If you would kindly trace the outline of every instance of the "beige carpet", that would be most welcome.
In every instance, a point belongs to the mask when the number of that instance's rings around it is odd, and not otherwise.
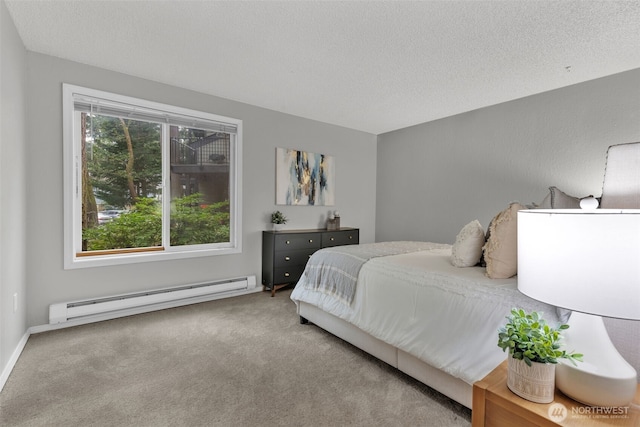
[[[284,289],[273,298],[267,293],[253,294],[50,332],[32,335],[0,396],[0,426],[411,426],[470,426],[470,410],[454,402],[350,345],[312,325],[300,325],[288,289]]]

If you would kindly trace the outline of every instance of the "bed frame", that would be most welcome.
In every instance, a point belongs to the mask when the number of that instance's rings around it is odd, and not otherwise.
[[[321,310],[314,306],[300,301],[298,305],[298,313],[302,324],[310,322],[392,366],[470,409],[472,405],[472,386],[463,381],[448,374],[426,363],[411,355],[372,336],[351,324],[339,318]]]
[[[405,352],[372,336],[355,326],[314,306],[298,300],[298,312],[301,324],[310,322],[392,366],[468,408],[472,408],[472,394],[473,387],[460,379],[452,376]],[[640,348],[637,344],[640,339],[640,321],[633,321],[617,319],[605,319],[605,324],[612,341],[626,360],[633,365],[638,373],[638,379],[640,383]]]

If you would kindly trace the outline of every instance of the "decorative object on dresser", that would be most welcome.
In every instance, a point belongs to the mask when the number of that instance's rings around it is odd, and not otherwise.
[[[275,291],[287,285],[296,283],[302,274],[309,258],[313,253],[322,248],[346,245],[359,243],[359,228],[343,228],[331,231],[319,229],[272,231],[263,231],[262,254],[262,282],[264,290],[271,289],[271,296],[275,296]]]
[[[288,221],[287,217],[281,212],[279,210],[274,212],[271,215],[271,222],[273,225],[273,230],[280,230],[283,224],[284,225]]]
[[[330,212],[327,221],[327,230],[338,230],[341,228],[340,223],[340,214],[337,210],[334,212]]]
[[[582,354],[570,353],[560,349],[560,330],[568,329],[568,325],[561,325],[557,328],[550,327],[538,312],[533,312],[529,314],[521,309],[512,309],[506,325],[499,329],[498,340],[498,346],[509,353],[507,383],[508,388],[520,397],[538,403],[548,403],[553,401],[555,385],[555,368],[559,358],[563,358],[573,361],[582,359]]]
[[[558,307],[574,310],[568,322],[571,327],[564,335],[566,347],[578,349],[584,354],[584,362],[575,366],[560,361],[556,369],[556,385],[565,394],[575,400],[592,406],[609,407],[626,405],[633,399],[637,386],[637,372],[620,354],[611,342],[601,316],[625,319],[640,320],[640,209],[583,209],[535,210],[518,212],[518,289],[527,296]]]

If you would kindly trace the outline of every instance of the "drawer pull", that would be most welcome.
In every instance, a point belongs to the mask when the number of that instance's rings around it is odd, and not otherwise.
[[[287,245],[291,243],[290,242],[288,239],[286,242]]]
[[[309,243],[313,243],[313,239],[309,239]]]
[[[290,257],[289,256],[285,256],[285,261],[290,261]]]
[[[351,235],[349,235],[349,239],[353,239],[353,236]]]
[[[333,237],[331,237],[330,240],[333,241],[336,239]]]
[[[291,274],[287,272],[285,273],[284,274],[285,277],[289,277],[290,275]]]

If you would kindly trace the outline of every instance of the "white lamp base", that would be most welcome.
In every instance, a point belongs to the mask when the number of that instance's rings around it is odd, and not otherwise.
[[[571,398],[586,405],[607,407],[628,405],[634,398],[637,386],[637,375],[635,370],[618,352],[609,337],[601,317],[573,311],[568,323],[570,328],[563,332],[566,351],[575,351],[584,355],[584,362],[576,362],[577,366],[566,360],[561,359],[556,368],[556,385],[558,389]]]

